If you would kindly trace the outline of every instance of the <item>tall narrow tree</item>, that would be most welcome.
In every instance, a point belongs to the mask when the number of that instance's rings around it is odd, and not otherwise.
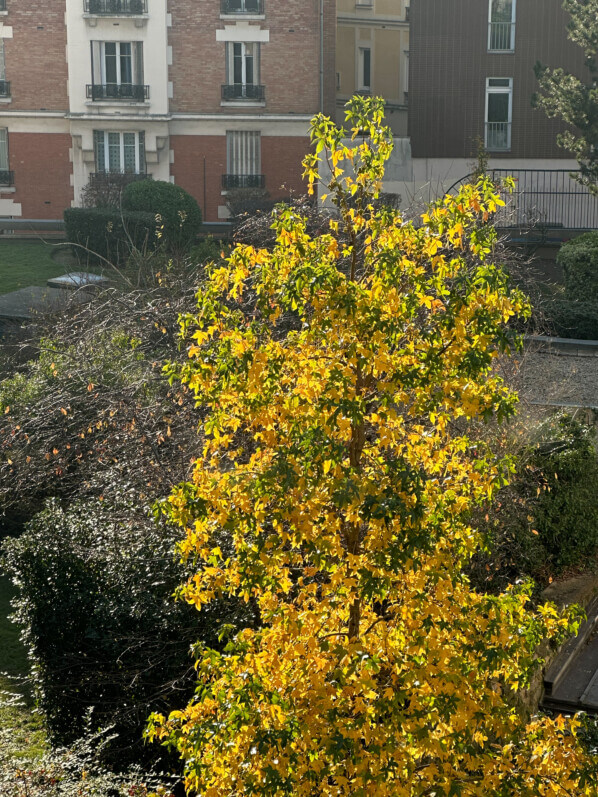
[[[382,102],[358,97],[347,111],[353,137],[349,145],[327,117],[316,117],[311,128],[315,152],[304,161],[310,186],[320,179],[320,158],[329,164],[331,198],[337,210],[325,233],[312,238],[293,209],[278,209],[273,221],[278,238],[272,251],[239,246],[225,263],[214,265],[198,296],[198,311],[182,323],[189,354],[188,366],[170,373],[194,391],[201,409],[202,449],[191,481],[174,490],[168,501],[172,518],[187,530],[180,553],[197,561],[197,572],[180,593],[200,611],[219,594],[239,595],[254,606],[258,623],[235,634],[225,652],[197,649],[198,695],[185,709],[153,718],[147,735],[177,747],[186,764],[187,788],[203,797],[253,795],[338,796],[595,794],[572,723],[520,717],[505,695],[526,683],[535,665],[535,648],[541,639],[570,626],[551,606],[531,611],[525,589],[491,597],[473,592],[461,569],[481,541],[467,519],[473,505],[490,498],[508,469],[467,434],[468,420],[512,414],[516,400],[492,369],[497,355],[512,343],[507,321],[527,311],[526,301],[500,270],[485,262],[496,235],[488,222],[500,199],[484,180],[436,203],[415,226],[376,202],[393,139],[382,125]]]

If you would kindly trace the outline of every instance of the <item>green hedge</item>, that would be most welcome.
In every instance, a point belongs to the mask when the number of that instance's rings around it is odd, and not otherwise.
[[[79,245],[77,248],[79,257],[84,250],[79,247],[84,247],[92,260],[105,259],[116,264],[124,262],[133,248],[141,250],[156,245],[156,222],[153,214],[145,212],[121,211],[103,208],[71,208],[64,211],[64,216],[67,238],[71,243]]]
[[[181,187],[165,181],[145,180],[130,183],[122,193],[122,207],[127,210],[149,213],[154,217],[160,230],[161,240],[169,250],[186,250],[194,244],[201,227],[202,219],[201,211],[196,200]]]

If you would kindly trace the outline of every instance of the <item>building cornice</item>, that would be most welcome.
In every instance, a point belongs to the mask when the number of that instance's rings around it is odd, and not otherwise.
[[[407,20],[395,17],[366,16],[348,15],[337,15],[337,24],[342,25],[354,25],[391,28],[396,28],[408,30],[410,24]]]

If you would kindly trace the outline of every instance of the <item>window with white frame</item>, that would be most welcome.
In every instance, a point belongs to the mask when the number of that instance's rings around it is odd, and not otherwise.
[[[94,130],[94,144],[96,167],[97,173],[130,174],[144,174],[146,169],[145,160],[145,143],[144,132],[123,132]]]
[[[495,52],[506,52],[514,51],[515,37],[516,0],[489,0],[489,20],[488,43],[488,50]]]
[[[367,93],[371,92],[372,84],[372,70],[371,47],[359,47],[358,54],[358,90]]]
[[[486,85],[485,146],[488,151],[508,151],[511,147],[512,108],[513,82],[512,78],[487,78]]]
[[[227,173],[224,180],[224,188],[248,188],[263,187],[264,180],[261,174],[261,136],[259,131],[227,131]]]
[[[93,86],[98,88],[94,93],[93,99],[98,99],[98,94],[108,97],[134,98],[143,99],[143,96],[137,97],[139,87],[143,87],[143,42],[97,41],[91,42]]]
[[[227,87],[228,91],[224,99],[263,99],[259,84],[260,58],[260,45],[256,42],[227,42]]]

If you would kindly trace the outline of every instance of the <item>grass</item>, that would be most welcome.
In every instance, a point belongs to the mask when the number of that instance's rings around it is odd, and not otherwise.
[[[70,251],[66,245],[46,243],[39,240],[14,240],[0,239],[0,295],[34,285],[44,286],[49,278],[60,276],[73,268],[70,262]]]
[[[30,693],[21,680],[28,672],[28,662],[25,649],[19,637],[19,629],[7,618],[11,611],[10,601],[14,595],[14,589],[8,577],[0,577],[0,729],[9,729],[19,757],[27,758],[42,754],[47,748],[45,737],[40,717],[34,712]],[[7,694],[19,694],[22,698],[17,701],[7,699]]]

